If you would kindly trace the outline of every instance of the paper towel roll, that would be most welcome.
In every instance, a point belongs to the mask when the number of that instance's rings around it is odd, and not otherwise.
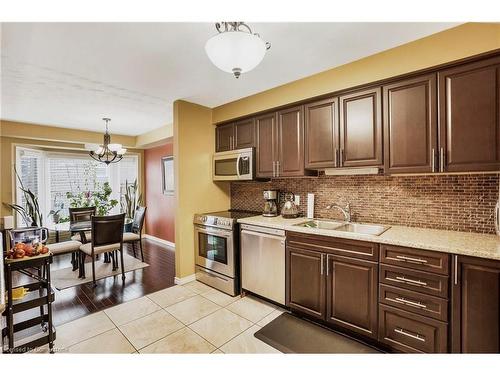
[[[308,193],[307,196],[307,218],[309,219],[313,219],[314,217],[314,194],[312,193]]]

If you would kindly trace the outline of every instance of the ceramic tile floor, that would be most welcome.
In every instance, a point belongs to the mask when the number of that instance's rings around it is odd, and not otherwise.
[[[257,330],[277,317],[284,310],[252,296],[241,297],[232,297],[196,281],[188,284],[171,287],[84,317],[57,327],[56,352],[61,353],[280,353],[279,351],[252,336]],[[42,348],[39,352],[46,352],[46,348]]]

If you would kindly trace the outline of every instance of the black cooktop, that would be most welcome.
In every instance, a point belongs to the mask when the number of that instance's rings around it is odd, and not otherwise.
[[[239,219],[254,216],[259,215],[262,213],[253,211],[233,210],[229,210],[227,211],[223,211],[206,213],[203,215],[208,216],[220,217],[224,218]]]

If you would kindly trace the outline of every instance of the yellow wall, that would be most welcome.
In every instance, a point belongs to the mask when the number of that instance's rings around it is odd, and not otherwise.
[[[415,41],[320,73],[217,107],[213,109],[213,122],[217,123],[268,109],[355,86],[434,66],[500,48],[500,23],[468,23]]]
[[[22,138],[23,131],[20,131],[24,124],[15,123],[19,129],[17,132],[18,137],[5,136],[4,132],[6,124],[2,121],[1,129],[2,131],[0,139],[0,174],[1,178],[0,183],[0,216],[11,215],[11,210],[2,203],[14,202],[15,181],[14,177],[15,151],[16,146],[32,147],[57,150],[63,150],[73,152],[85,152],[83,143],[74,143],[74,140],[80,138],[72,138],[70,142],[52,141],[26,138]],[[135,153],[139,155],[139,182],[141,191],[145,190],[141,187],[145,187],[144,174],[144,150],[129,148],[129,153]],[[92,132],[78,131],[80,137],[88,142],[94,142]],[[113,141],[119,142],[128,140],[125,138],[112,136]],[[33,130],[37,129],[35,125],[29,125],[29,129]],[[102,133],[101,140],[96,140],[96,142],[102,142]],[[38,126],[43,130],[44,126]],[[127,145],[127,143],[122,144]]]
[[[155,147],[166,143],[173,135],[173,124],[169,124],[162,127],[155,129],[151,131],[137,136],[136,139],[135,145],[140,148],[144,147],[147,148]]]
[[[194,254],[193,216],[196,213],[229,209],[230,204],[229,183],[213,183],[212,178],[212,168],[211,161],[215,148],[214,144],[215,128],[212,124],[212,112],[210,108],[179,100],[174,103],[174,160],[177,208],[175,218],[176,270],[176,277],[181,278],[194,274]]]

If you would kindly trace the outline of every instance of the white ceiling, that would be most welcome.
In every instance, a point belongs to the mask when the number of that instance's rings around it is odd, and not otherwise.
[[[137,135],[173,122],[173,100],[181,99],[213,107],[397,46],[457,25],[453,23],[250,23],[251,27],[273,45],[262,62],[255,70],[245,74],[238,80],[231,75],[218,70],[208,59],[204,50],[205,41],[217,32],[211,23],[3,23],[1,33],[1,119],[99,131],[103,131],[102,117],[111,117],[110,132],[117,134]]]

